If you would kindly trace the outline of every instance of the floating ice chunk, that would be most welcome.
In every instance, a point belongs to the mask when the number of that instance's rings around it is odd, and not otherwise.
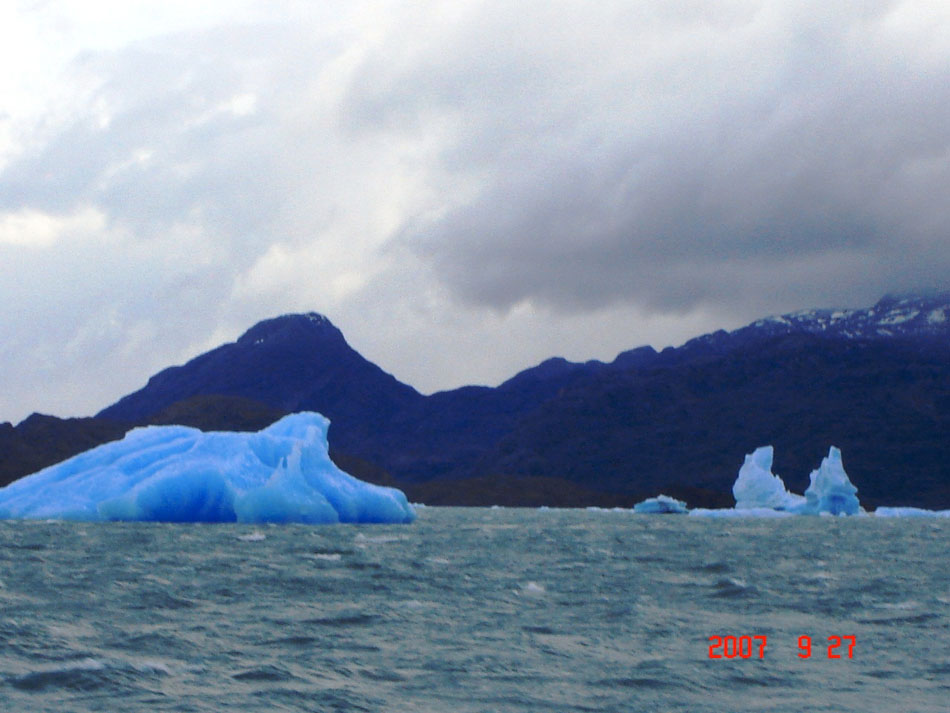
[[[819,469],[810,473],[810,484],[805,493],[806,504],[798,511],[810,514],[828,513],[834,515],[855,515],[861,512],[860,504],[856,495],[857,489],[850,481],[843,467],[840,450],[832,445],[827,457],[823,459]]]
[[[950,518],[950,510],[942,510],[938,511],[909,507],[878,507],[874,512],[875,517],[889,517],[887,518],[900,517],[931,518]]]
[[[533,581],[530,581],[522,585],[521,589],[515,591],[516,594],[520,594],[528,596],[543,596],[546,592],[544,587]]]
[[[263,541],[266,539],[266,535],[260,532],[256,531],[251,533],[240,535],[237,538],[238,540],[246,542],[254,542]]]
[[[685,502],[677,500],[669,496],[661,495],[647,499],[634,505],[633,509],[635,513],[660,514],[684,514],[689,512]]]
[[[793,517],[794,513],[782,510],[777,510],[770,508],[757,507],[740,509],[736,508],[712,509],[696,508],[689,510],[688,515],[694,517],[721,518],[772,518]]]
[[[0,490],[0,518],[49,518],[75,520],[130,520],[178,522],[290,522],[313,523],[348,522],[410,523],[416,515],[400,490],[365,483],[339,470],[329,458],[327,436],[329,421],[317,413],[303,412],[288,416],[257,433],[204,432],[184,426],[153,426],[131,430],[122,440],[103,445],[17,481]]]
[[[789,493],[782,479],[771,472],[774,448],[770,445],[758,448],[751,454],[746,455],[736,481],[733,486],[733,493],[736,500],[736,509],[754,509],[765,508],[777,510],[794,510],[805,503],[805,498],[799,495]]]

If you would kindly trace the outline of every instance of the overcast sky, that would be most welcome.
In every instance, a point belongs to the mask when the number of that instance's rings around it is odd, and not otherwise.
[[[869,306],[886,292],[950,287],[950,8],[946,0],[862,1],[623,0],[518,2],[345,0],[185,1],[14,0],[0,6],[0,420],[19,421],[33,411],[69,416],[90,415],[143,384],[152,373],[237,337],[258,320],[293,311],[325,313],[363,355],[425,393],[471,383],[495,384],[548,356],[612,359],[619,351],[645,344],[664,347],[714,329],[737,327],[762,316],[814,306]]]

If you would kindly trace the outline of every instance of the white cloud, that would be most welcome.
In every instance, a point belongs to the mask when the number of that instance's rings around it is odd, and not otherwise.
[[[62,240],[67,239],[94,236],[100,236],[106,228],[106,216],[95,208],[87,206],[69,215],[63,216],[52,215],[27,208],[14,212],[0,214],[0,245],[18,246],[29,248],[50,248]]]

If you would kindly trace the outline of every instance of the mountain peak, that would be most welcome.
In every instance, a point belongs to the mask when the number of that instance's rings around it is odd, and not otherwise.
[[[284,412],[318,410],[339,425],[364,419],[367,411],[379,419],[420,396],[416,391],[367,361],[348,345],[341,331],[322,314],[310,313],[284,315],[264,320],[254,325],[237,340],[195,357],[183,365],[170,367],[152,376],[144,387],[103,410],[97,415],[142,424],[168,406],[192,397],[214,395],[250,399]]]
[[[315,312],[287,314],[259,322],[245,332],[236,342],[241,345],[270,343],[305,338],[319,338],[339,342],[344,342],[343,333],[325,316]]]

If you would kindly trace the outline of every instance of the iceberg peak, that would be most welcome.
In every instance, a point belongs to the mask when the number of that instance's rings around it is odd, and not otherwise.
[[[856,496],[857,488],[850,481],[844,469],[840,449],[831,446],[827,457],[823,459],[820,468],[810,473],[810,485],[805,492],[806,504],[805,509],[811,513],[827,512],[834,515],[845,514],[852,515],[860,513],[860,504]]]
[[[805,504],[805,497],[788,492],[782,478],[772,473],[772,467],[774,451],[772,445],[757,448],[753,453],[746,455],[733,489],[737,509],[769,508],[779,510],[793,510]]]

